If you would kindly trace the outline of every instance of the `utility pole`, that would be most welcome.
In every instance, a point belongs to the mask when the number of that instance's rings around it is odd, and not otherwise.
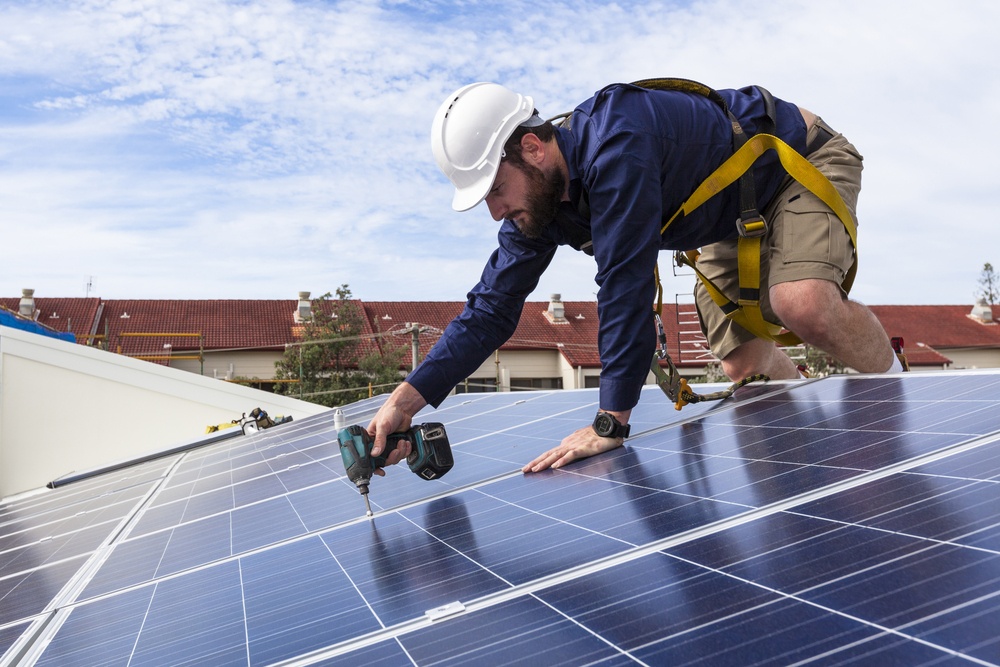
[[[419,340],[420,329],[419,324],[413,323],[411,328],[412,340],[412,368],[415,369],[419,361]]]
[[[405,328],[409,330],[412,336],[411,343],[411,348],[412,354],[411,358],[412,364],[411,369],[415,369],[419,362],[419,335],[427,329],[418,323],[414,322],[412,323],[406,323]]]
[[[419,335],[429,332],[440,333],[442,331],[430,325],[421,324],[417,322],[405,322],[402,329],[396,329],[391,332],[395,335],[404,335],[409,332],[411,336],[411,357],[412,369],[416,368],[420,361],[419,348]]]

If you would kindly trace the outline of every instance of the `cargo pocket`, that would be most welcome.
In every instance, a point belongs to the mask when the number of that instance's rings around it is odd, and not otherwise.
[[[853,250],[848,233],[840,219],[824,204],[812,194],[803,194],[787,204],[782,213],[782,242],[781,255],[785,263],[812,262],[824,263],[837,267],[843,274],[853,262]]]

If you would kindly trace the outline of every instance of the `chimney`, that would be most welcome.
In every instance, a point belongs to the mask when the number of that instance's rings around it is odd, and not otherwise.
[[[37,319],[39,313],[36,308],[34,298],[33,300],[34,289],[24,288],[26,289],[22,289],[22,296],[19,303],[19,314],[23,317],[32,320]]]
[[[566,323],[564,304],[561,301],[561,294],[552,294],[550,300],[547,311],[544,313],[551,323]]]
[[[311,311],[310,292],[306,291],[300,291],[298,294],[298,304],[294,316],[294,320],[297,324],[311,319],[312,315]]]
[[[990,324],[994,322],[994,318],[991,306],[986,302],[985,298],[980,297],[977,301],[971,312],[969,313],[969,317],[983,324]]]

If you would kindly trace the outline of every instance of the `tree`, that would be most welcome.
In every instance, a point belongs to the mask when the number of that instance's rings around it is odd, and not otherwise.
[[[391,343],[389,338],[378,340],[364,334],[365,315],[352,299],[351,289],[345,284],[336,289],[336,300],[329,292],[311,301],[311,317],[302,323],[302,342],[287,348],[282,358],[276,362],[276,380],[298,380],[298,383],[279,383],[277,392],[302,398],[311,402],[329,406],[341,405],[368,397],[370,391],[375,394],[391,391],[401,380],[400,372],[405,356],[405,346]]]
[[[846,372],[846,366],[838,360],[818,348],[808,344],[802,344],[801,347],[786,348],[785,352],[790,354],[794,363],[804,365],[809,376],[813,378],[826,376],[834,374],[842,374]],[[722,369],[721,362],[714,361],[706,364],[706,375],[693,381],[698,382],[716,383],[729,381]]]
[[[976,293],[975,297],[984,299],[988,305],[993,305],[1000,302],[1000,278],[991,263],[987,262],[984,265],[979,278],[979,289]]]

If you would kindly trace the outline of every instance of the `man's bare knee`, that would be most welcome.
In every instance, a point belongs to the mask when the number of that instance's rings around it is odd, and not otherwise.
[[[841,325],[844,318],[845,299],[839,287],[829,281],[819,280],[803,280],[773,286],[769,293],[773,310],[783,324],[806,342],[822,348],[829,341],[834,328]]]

